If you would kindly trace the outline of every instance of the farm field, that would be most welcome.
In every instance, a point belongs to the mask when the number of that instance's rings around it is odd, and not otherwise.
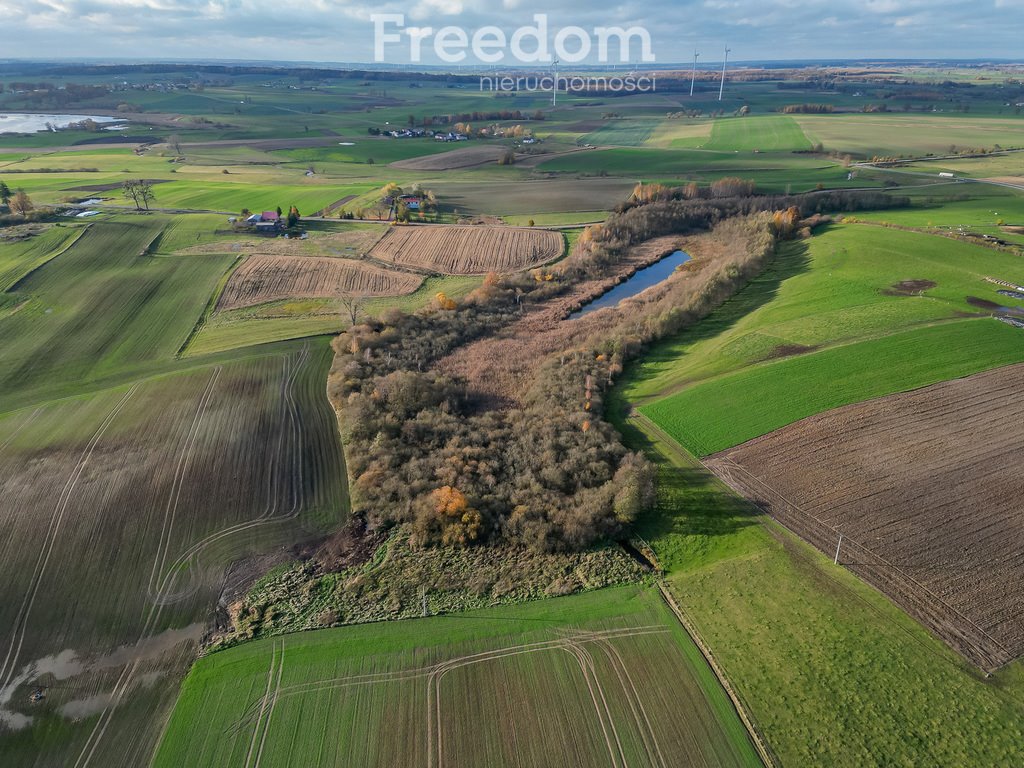
[[[691,452],[702,457],[728,448],[822,411],[959,377],[1024,360],[1024,331],[988,317],[919,328],[759,365],[701,383],[641,407],[642,411]]]
[[[656,552],[670,589],[744,701],[780,765],[824,765],[853,768],[869,765],[1014,765],[1024,760],[1020,710],[1024,687],[1024,665],[1018,660],[986,677],[875,589],[790,533],[735,494],[647,419],[640,417],[621,424],[630,442],[658,463],[659,476],[658,506],[641,521],[638,531]]]
[[[591,220],[595,211],[608,211],[628,196],[635,181],[618,178],[590,178],[586,180],[585,192],[581,192],[580,181],[575,179],[555,178],[515,180],[494,180],[475,177],[454,182],[445,178],[430,181],[429,186],[438,194],[443,210],[504,216],[520,216],[528,219],[538,215],[571,214],[564,218],[558,218],[554,223],[571,223],[576,214],[584,211]]]
[[[991,317],[1024,319],[1024,301],[988,278],[1023,286],[1024,203],[1019,191],[971,180],[1021,177],[1020,154],[928,159],[974,147],[1021,146],[1019,71],[996,65],[815,67],[730,74],[721,102],[714,61],[702,59],[695,96],[686,77],[667,75],[658,94],[608,96],[483,93],[465,72],[331,72],[329,68],[99,63],[71,76],[69,65],[1,64],[0,112],[65,99],[72,81],[118,86],[69,110],[125,116],[125,134],[80,130],[0,137],[0,179],[42,206],[95,198],[93,219],[56,218],[19,243],[0,210],[0,595],[0,764],[20,766],[537,765],[760,765],[723,688],[654,586],[665,585],[720,666],[778,766],[1024,766],[1024,624],[1020,618],[1019,403],[1012,383],[1024,364],[1024,331]],[[524,423],[452,380],[452,403],[483,426],[474,431],[432,407],[391,435],[394,419],[372,417],[368,434],[397,451],[418,434],[467,435],[435,444],[453,457],[423,487],[482,479],[510,436],[535,428],[551,465],[493,474],[511,493],[469,492],[462,531],[421,497],[352,519],[337,417],[325,394],[333,337],[352,321],[466,296],[492,271],[509,272],[555,262],[592,222],[611,218],[638,181],[706,185],[728,175],[755,181],[758,194],[865,188],[911,198],[911,206],[856,212],[782,245],[762,273],[706,318],[642,351],[612,318],[587,340],[559,322],[575,283],[533,325],[512,323],[473,350],[511,349],[555,330],[525,370],[554,372],[556,336],[601,352],[567,361],[539,394],[569,401],[571,447],[542,441],[566,424],[559,402]],[[657,505],[634,504],[648,477],[557,504],[562,453],[594,473],[608,469],[585,458],[618,446],[613,432],[609,420],[657,465]],[[555,598],[589,582],[570,563],[627,538],[665,570],[644,583]],[[454,555],[445,542],[475,536],[477,511],[486,536],[584,539],[596,508],[612,510],[596,550],[543,552],[544,568],[477,544]],[[385,376],[393,363],[406,373],[366,393],[364,417],[417,376],[404,366],[438,322],[394,349],[371,322],[350,367]],[[342,220],[343,212],[383,219],[385,186],[436,195],[438,226]],[[297,205],[304,237],[259,237],[232,226],[227,217]],[[266,636],[356,618],[418,615],[427,582],[443,593],[435,611],[545,598],[426,618]],[[392,455],[380,455],[363,488],[413,498]],[[470,122],[472,139],[456,144],[381,136],[394,127],[449,128]],[[120,185],[135,178],[155,180],[153,212],[134,212]],[[707,462],[758,502],[775,502],[773,519],[707,469]],[[426,366],[427,376],[491,370],[488,365]],[[919,159],[884,169],[855,161],[894,154]],[[460,335],[474,335],[484,304],[457,319]],[[823,522],[802,530],[781,496]],[[833,114],[783,114],[804,102],[833,106]],[[537,138],[531,146],[499,135],[517,124]],[[637,333],[676,319],[667,314],[637,318]],[[527,594],[509,573],[543,573]],[[53,80],[57,90],[15,87],[12,80]],[[837,529],[846,536],[838,566],[832,563]]]
[[[522,228],[485,226],[408,226],[391,228],[368,254],[378,261],[442,274],[463,275],[482,274],[490,271],[503,272],[518,271],[546,263],[560,256],[565,248],[562,234],[553,231]]]
[[[57,255],[83,233],[83,228],[63,227],[59,228],[53,227],[40,234],[23,240],[5,244],[0,253],[0,293],[7,293],[21,279]]]
[[[725,481],[800,536],[830,555],[839,544],[839,560],[892,598],[982,669],[998,668],[1024,652],[1024,596],[1009,586],[1020,580],[1024,531],[1017,511],[1024,486],[1015,468],[1024,445],[1019,425],[1024,414],[1024,397],[1018,389],[1023,366],[1016,365],[820,414],[711,457],[707,465]]]
[[[716,120],[713,124],[710,141],[704,144],[704,148],[711,150],[729,151],[788,152],[811,149],[811,145],[797,121],[786,115],[764,117],[748,117]]]
[[[3,739],[4,765],[36,765],[40,746],[52,765],[138,765],[150,753],[182,667],[223,587],[225,568],[239,558],[313,535],[338,523],[345,513],[344,471],[332,413],[321,386],[332,353],[325,342],[305,342],[266,350],[239,360],[202,366],[88,395],[27,408],[0,416],[0,518],[7,533],[1,545],[4,664],[0,672],[0,717],[17,726],[13,737]],[[38,684],[52,688],[43,705],[27,706],[28,694]]]
[[[968,296],[987,301],[1000,298],[986,276],[1010,280],[1021,274],[1019,259],[1011,254],[933,235],[858,224],[829,225],[809,240],[783,244],[765,271],[699,325],[655,345],[627,375],[629,398],[644,403],[714,377],[818,350],[834,344],[873,339],[894,332],[979,313],[979,307],[967,302]],[[938,221],[960,218],[962,204],[956,203],[934,208],[930,215]],[[911,209],[871,214],[872,218],[900,220],[921,214]]]
[[[478,765],[669,766],[682,754],[693,764],[712,766],[761,765],[740,722],[699,653],[652,586],[607,589],[581,595],[439,617],[333,629],[260,640],[213,654],[199,662],[189,675],[155,760],[155,766],[305,765],[313,754],[320,766]]]
[[[87,381],[101,381],[128,371],[140,372],[171,358],[189,334],[222,273],[232,264],[232,257],[155,257],[147,250],[159,235],[166,220],[158,217],[127,217],[123,219],[93,223],[69,248],[21,280],[6,296],[23,305],[17,312],[0,320],[0,389],[9,407],[15,405],[15,395],[27,398],[77,390]]]
[[[296,298],[324,298],[344,295],[364,297],[394,296],[412,293],[422,284],[422,278],[408,273],[386,270],[363,262],[340,258],[292,256],[278,256],[258,254],[246,258],[241,265],[233,271],[217,303],[219,312],[276,300]]]
[[[940,155],[948,153],[951,147],[975,149],[1000,147],[1007,148],[1021,146],[1024,123],[1021,119],[965,116],[869,114],[848,115],[798,115],[794,117],[807,137],[813,142],[823,144],[827,151],[850,152],[866,157],[907,155],[918,156],[929,154]]]
[[[273,301],[262,305],[212,313],[200,327],[183,351],[183,355],[192,357],[225,352],[273,342],[338,333],[349,324],[337,299],[310,299]],[[418,290],[406,295],[359,299],[361,314],[374,316],[392,308],[410,312],[429,305],[440,291],[450,298],[460,299],[481,284],[480,276],[432,276],[424,278]]]

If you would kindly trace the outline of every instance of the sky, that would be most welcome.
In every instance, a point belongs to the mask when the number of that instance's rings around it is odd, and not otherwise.
[[[1024,59],[1024,0],[675,0],[544,0],[409,0],[307,0],[291,5],[269,0],[0,0],[0,58],[119,58],[230,59],[321,62],[374,62],[380,53],[383,64],[404,64],[413,60],[408,29],[430,27],[434,34],[423,37],[419,61],[425,64],[443,64],[435,44],[441,27],[459,26],[469,40],[483,27],[497,27],[507,40],[501,46],[499,32],[491,29],[486,55],[504,54],[497,67],[518,62],[509,43],[515,29],[535,25],[534,14],[547,13],[549,53],[558,32],[577,26],[579,31],[565,33],[563,50],[572,58],[584,44],[580,31],[591,44],[591,53],[582,63],[596,63],[600,39],[595,31],[598,27],[643,28],[650,37],[650,53],[658,64],[690,61],[696,49],[706,63],[721,61],[726,44],[731,48],[730,60],[742,61],[857,58]],[[379,23],[383,32],[400,33],[400,42],[384,42],[376,49],[374,14],[403,14],[402,28],[394,20]],[[440,54],[457,55],[460,49],[458,32],[450,32]],[[641,59],[641,37],[633,36],[628,60]],[[460,64],[477,64],[471,44]],[[620,58],[612,36],[608,51],[613,64]],[[520,49],[529,52],[532,38],[527,34]]]

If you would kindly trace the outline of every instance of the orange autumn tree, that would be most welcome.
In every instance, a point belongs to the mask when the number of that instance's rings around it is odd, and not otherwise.
[[[456,488],[447,485],[434,490],[432,494],[436,510],[442,526],[442,543],[446,545],[457,545],[464,546],[478,538],[481,527],[481,517],[478,511],[471,508],[465,495]]]

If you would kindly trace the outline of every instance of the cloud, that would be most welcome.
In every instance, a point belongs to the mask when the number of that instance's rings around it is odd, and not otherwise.
[[[517,27],[532,23],[534,13],[548,13],[553,31],[570,24],[590,30],[600,26],[642,26],[649,30],[658,62],[688,61],[693,49],[708,50],[707,62],[728,43],[736,60],[945,57],[1020,57],[1018,25],[1008,22],[1006,10],[1024,7],[1024,0],[995,0],[990,4],[966,4],[959,0],[592,0],[583,6],[576,0],[431,0],[313,0],[285,5],[276,0],[0,0],[4,40],[0,56],[15,58],[121,57],[134,58],[221,58],[341,62],[373,60],[373,28],[370,18],[373,13],[402,13],[410,25],[441,27],[455,23],[471,31],[492,24],[510,33]],[[408,46],[389,49],[395,64],[408,60]]]

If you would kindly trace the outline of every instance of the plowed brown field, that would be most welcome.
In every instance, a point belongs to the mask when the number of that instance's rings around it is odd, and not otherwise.
[[[228,310],[288,298],[327,298],[341,295],[372,296],[397,296],[414,292],[422,282],[422,277],[407,273],[387,270],[357,261],[325,257],[281,256],[259,254],[250,257],[232,274],[217,304],[217,310]]]
[[[1024,447],[1024,393],[1020,386],[1024,365],[1014,365],[914,391],[837,409],[802,421],[713,456],[707,463],[719,476],[789,528],[832,558],[842,535],[839,562],[881,590],[975,664],[990,670],[1024,653],[1024,476],[1020,470]]]
[[[505,272],[516,271],[545,263],[560,256],[563,249],[563,239],[559,233],[552,231],[500,226],[410,226],[392,228],[373,248],[369,255],[378,260],[445,274],[481,274],[491,271]]]

